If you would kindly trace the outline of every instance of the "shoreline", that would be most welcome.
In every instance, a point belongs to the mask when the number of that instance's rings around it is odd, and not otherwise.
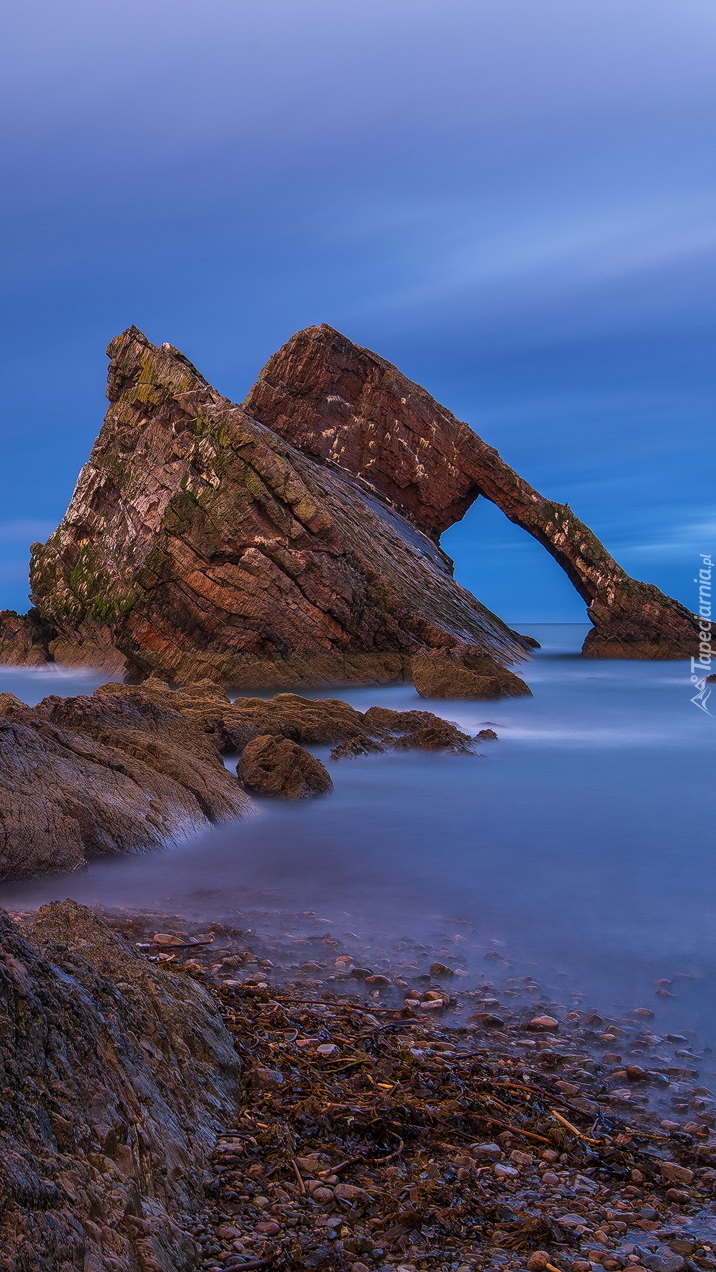
[[[175,914],[94,910],[155,966],[202,983],[217,1003],[245,1067],[240,1117],[224,1128],[212,1161],[206,1211],[189,1226],[203,1240],[205,1272],[244,1267],[360,1269],[524,1268],[582,1272],[646,1267],[648,1272],[707,1272],[716,1266],[716,1217],[710,1209],[716,1186],[716,1142],[711,1092],[699,1085],[699,1057],[687,1054],[687,1038],[654,1036],[647,1007],[620,1019],[556,1007],[534,979],[496,992],[490,972],[505,957],[494,950],[479,986],[467,989],[455,943],[442,954],[406,940],[395,950],[315,930],[317,915],[284,915],[281,934],[259,936],[245,916],[204,926]],[[20,931],[35,912],[14,913]]]

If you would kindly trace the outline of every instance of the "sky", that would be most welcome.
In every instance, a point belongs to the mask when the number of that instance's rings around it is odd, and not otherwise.
[[[265,360],[299,328],[325,321],[392,361],[473,427],[544,495],[569,503],[629,571],[693,606],[699,554],[716,549],[714,469],[715,9],[712,0],[235,0],[131,0],[110,7],[83,0],[27,0],[7,13],[0,55],[2,218],[0,606],[26,609],[28,544],[46,538],[60,519],[102,420],[108,340],[133,322],[154,342],[178,345],[222,393],[241,402]],[[584,621],[584,605],[546,552],[482,499],[442,539],[461,581],[509,622]]]

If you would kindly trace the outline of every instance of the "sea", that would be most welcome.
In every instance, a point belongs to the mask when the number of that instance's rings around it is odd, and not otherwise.
[[[327,748],[311,748],[329,767],[336,788],[331,796],[291,805],[258,800],[256,814],[207,829],[151,853],[94,862],[80,872],[9,884],[0,891],[1,905],[25,910],[66,896],[88,905],[156,910],[207,921],[248,914],[265,929],[301,914],[327,933],[426,941],[460,932],[474,972],[484,977],[497,961],[513,976],[525,974],[590,1009],[618,1015],[642,1006],[654,1010],[654,1030],[681,1032],[702,1050],[716,1047],[716,838],[714,834],[714,781],[716,753],[716,692],[711,713],[696,706],[688,662],[590,661],[579,656],[585,625],[524,625],[543,647],[517,671],[529,682],[533,697],[496,702],[426,701],[409,685],[300,690],[306,697],[340,697],[363,711],[372,705],[433,710],[472,734],[494,728],[499,740],[477,744],[475,755],[396,752],[331,762]],[[84,671],[0,667],[0,687],[33,704],[48,694],[90,693],[106,677]],[[484,963],[486,950],[500,957]]]

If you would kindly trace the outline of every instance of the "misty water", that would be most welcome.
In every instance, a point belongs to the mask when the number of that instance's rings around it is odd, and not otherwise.
[[[157,909],[209,920],[247,911],[267,927],[287,916],[313,911],[326,931],[428,939],[433,932],[469,932],[475,970],[485,974],[484,951],[490,944],[557,991],[583,990],[586,1004],[611,1013],[646,1005],[656,1011],[655,1029],[692,1030],[700,1043],[716,1045],[716,863],[713,827],[713,789],[716,719],[696,708],[686,662],[587,661],[577,656],[585,626],[526,627],[544,646],[521,671],[533,689],[533,698],[492,703],[426,702],[408,685],[305,692],[307,697],[337,696],[364,710],[371,705],[432,709],[472,733],[491,724],[499,741],[480,745],[478,757],[398,752],[336,762],[327,761],[328,748],[311,748],[329,764],[336,791],[324,799],[288,805],[261,802],[252,817],[213,828],[154,853],[96,862],[82,872],[6,886],[0,898],[10,908],[27,908],[69,895],[82,903]],[[0,668],[0,687],[32,703],[49,693],[89,693],[104,677],[87,673]],[[656,998],[653,981],[671,979],[673,998]]]

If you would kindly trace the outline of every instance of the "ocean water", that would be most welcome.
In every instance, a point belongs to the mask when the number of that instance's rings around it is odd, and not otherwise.
[[[526,627],[544,646],[520,671],[532,686],[534,698],[485,703],[424,701],[407,685],[306,692],[308,697],[339,696],[361,709],[377,704],[399,708],[428,707],[472,733],[490,724],[500,740],[480,745],[476,757],[398,752],[330,763],[327,748],[312,748],[330,767],[336,791],[324,799],[289,806],[262,801],[255,816],[213,828],[152,854],[94,863],[83,872],[5,886],[0,901],[9,907],[29,907],[68,896],[89,904],[153,907],[208,919],[249,910],[266,913],[266,924],[286,913],[314,912],[327,930],[426,939],[436,932],[468,932],[476,970],[485,973],[484,949],[491,944],[515,964],[550,985],[584,992],[584,1003],[610,1013],[647,1005],[656,1012],[655,1030],[692,1030],[700,1044],[716,1046],[716,837],[714,833],[714,761],[716,757],[716,693],[713,717],[696,708],[686,662],[586,661],[577,656],[585,629],[582,625]],[[90,692],[103,677],[82,673],[0,668],[0,687],[32,703],[49,693]],[[656,998],[653,982],[661,977],[673,981],[669,999]]]

